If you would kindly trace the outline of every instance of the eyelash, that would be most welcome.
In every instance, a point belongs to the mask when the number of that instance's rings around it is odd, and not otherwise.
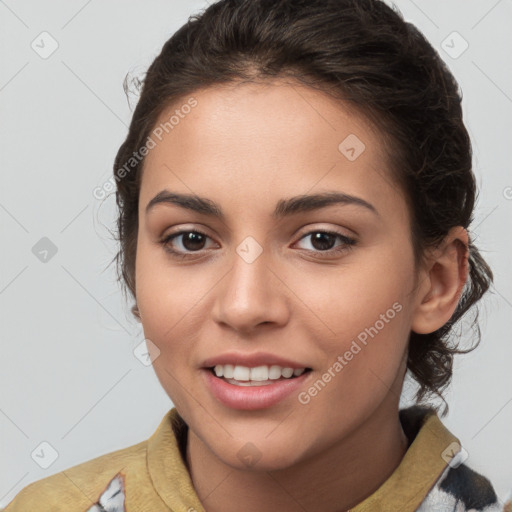
[[[313,230],[306,233],[299,239],[299,241],[311,235],[319,233],[335,236],[343,242],[343,244],[334,248],[323,251],[304,249],[304,250],[322,255],[324,254],[331,256],[350,251],[357,244],[357,240],[353,239],[335,231],[321,230]],[[199,234],[207,238],[211,238],[208,235],[199,230],[193,229],[195,230],[184,230],[168,235],[159,242],[163,247],[165,251],[175,258],[181,259],[185,259],[201,251],[195,251],[184,253],[172,249],[169,244],[173,239],[185,234],[192,233]]]

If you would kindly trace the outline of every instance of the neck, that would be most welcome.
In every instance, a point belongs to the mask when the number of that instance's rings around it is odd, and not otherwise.
[[[187,460],[195,489],[207,512],[239,512],[241,502],[245,512],[259,512],[263,510],[279,510],[283,512],[295,512],[306,510],[322,510],[326,512],[338,512],[350,509],[375,492],[391,475],[400,463],[408,448],[408,440],[400,425],[397,401],[387,397],[376,412],[349,435],[324,451],[291,467],[274,471],[253,471],[234,468],[225,464],[190,430],[187,442]]]

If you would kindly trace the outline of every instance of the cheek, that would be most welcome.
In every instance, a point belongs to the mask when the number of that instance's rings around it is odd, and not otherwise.
[[[349,340],[356,337],[375,324],[383,332],[397,332],[406,319],[404,312],[410,299],[409,295],[412,281],[412,265],[408,260],[398,256],[393,248],[385,251],[382,247],[373,254],[369,251],[362,257],[356,257],[337,268],[330,267],[321,273],[317,272],[311,274],[303,273],[293,286],[298,296],[306,298],[305,303],[310,309],[309,318],[323,326],[323,339],[331,339],[333,347],[341,340]]]
[[[182,270],[174,270],[170,264],[168,257],[163,249],[159,245],[151,243],[141,235],[137,247],[136,270],[136,295],[144,326],[152,330],[167,331],[181,318],[186,314],[197,300],[196,295],[198,291],[194,283],[187,282],[187,273]]]
[[[389,389],[397,376],[408,342],[411,320],[410,301],[409,297],[413,273],[412,260],[391,245],[366,252],[364,258],[354,258],[353,263],[316,277],[314,281],[301,281],[302,290],[296,294],[307,297],[307,303],[312,305],[315,315],[308,314],[308,325],[322,325],[315,336],[317,343],[325,357],[325,369],[336,375],[325,397],[327,404],[334,400],[340,400],[345,404],[357,408],[372,400],[378,401]]]
[[[311,404],[320,416],[332,418],[332,424],[366,415],[372,410],[390,393],[400,394],[397,378],[401,378],[410,329],[410,311],[406,300],[407,286],[406,280],[388,273],[380,273],[369,270],[364,279],[351,276],[331,283],[328,294],[324,295],[320,291],[310,296],[312,303],[318,304],[317,313],[330,330],[323,329],[324,336],[316,336],[316,343],[325,357],[323,367],[318,380],[305,392],[312,397]],[[331,404],[342,404],[341,408],[333,408]]]
[[[193,293],[192,289],[185,293],[180,283],[181,273],[171,273],[169,266],[165,265],[164,256],[160,255],[161,251],[142,240],[138,243],[136,265],[136,291],[137,301],[143,324],[145,337],[154,342],[163,353],[165,348],[162,342],[174,338],[180,318],[184,318],[191,305]]]
[[[192,364],[192,347],[196,344],[197,330],[190,321],[194,314],[194,306],[203,294],[185,277],[183,272],[173,272],[169,264],[165,262],[165,254],[161,256],[158,249],[140,242],[137,250],[136,271],[136,295],[145,337],[158,347],[159,353],[152,363],[153,369],[163,388],[176,406],[183,410],[187,405],[187,395],[183,389],[190,387],[186,384],[188,377],[187,373]]]

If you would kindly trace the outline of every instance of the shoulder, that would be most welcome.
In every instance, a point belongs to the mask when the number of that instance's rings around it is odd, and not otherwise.
[[[124,500],[124,483],[126,475],[136,475],[138,479],[147,478],[146,461],[147,440],[137,444],[105,454],[29,484],[20,491],[4,510],[6,512],[24,512],[30,510],[50,510],[54,512],[85,512],[89,510],[102,510],[92,506],[97,503],[103,504],[100,499],[115,498],[118,503],[122,495]],[[124,510],[124,508],[109,508],[109,510]]]
[[[485,510],[498,506],[498,499],[492,484],[489,479],[474,470],[466,464],[462,463],[457,467],[449,467],[439,484],[440,489],[444,492],[454,497],[468,509]]]
[[[429,512],[433,510],[465,512],[502,512],[501,507],[493,486],[489,479],[473,469],[467,462],[467,452],[462,446],[459,439],[450,432],[439,418],[436,409],[429,407],[417,405],[400,410],[400,419],[404,430],[411,443],[409,450],[414,459],[415,463],[424,465],[428,476],[429,489],[417,512]]]
[[[493,486],[488,478],[477,472],[465,463],[455,466],[447,466],[438,480],[428,494],[418,512],[429,511],[441,505],[447,507],[446,510],[489,512],[501,512],[502,510]]]

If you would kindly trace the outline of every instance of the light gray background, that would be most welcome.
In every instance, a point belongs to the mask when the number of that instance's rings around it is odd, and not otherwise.
[[[100,455],[135,444],[151,436],[171,404],[150,366],[144,366],[132,353],[143,339],[141,326],[134,321],[115,281],[114,266],[106,267],[117,249],[109,230],[114,229],[115,205],[114,195],[102,203],[94,198],[91,191],[110,177],[114,156],[126,134],[131,112],[121,85],[127,71],[137,76],[150,64],[168,37],[186,21],[189,15],[207,5],[202,1],[66,1],[0,0],[1,65],[0,70],[0,169],[2,180],[0,191],[1,252],[0,271],[1,358],[0,383],[0,506],[5,506],[26,484]],[[511,0],[401,0],[395,3],[407,18],[420,28],[449,65],[463,89],[466,120],[473,142],[480,193],[473,230],[476,242],[495,272],[495,285],[481,305],[482,343],[473,353],[456,358],[454,382],[446,396],[452,411],[442,421],[458,437],[469,454],[468,464],[490,478],[503,502],[512,485],[512,406],[510,317],[512,312],[511,254],[512,176],[510,170],[510,139],[512,120],[512,69],[510,65],[512,10]],[[45,60],[30,47],[42,31],[48,31],[60,46]],[[44,264],[31,251],[42,237],[50,238],[58,252]],[[58,453],[57,459],[45,470],[30,456],[35,449],[47,461],[52,451],[39,444],[46,440]],[[455,30],[470,46],[456,58],[465,45]]]

